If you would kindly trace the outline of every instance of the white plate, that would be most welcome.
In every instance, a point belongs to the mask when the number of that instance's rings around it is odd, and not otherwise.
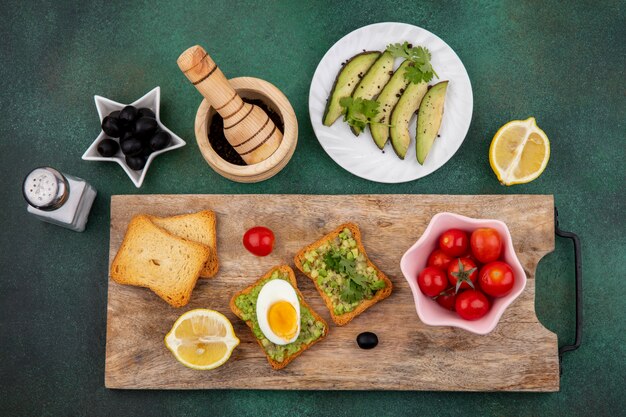
[[[309,95],[309,111],[314,131],[321,145],[331,158],[342,167],[355,175],[373,181],[384,183],[399,183],[413,180],[426,176],[442,166],[452,157],[462,144],[470,125],[473,107],[473,98],[471,84],[466,70],[456,53],[441,39],[427,30],[412,25],[401,23],[377,23],[357,29],[342,38],[331,47],[319,63],[312,80]],[[439,77],[430,81],[431,85],[439,81],[449,80],[444,109],[444,114],[439,134],[423,166],[418,163],[415,156],[415,131],[416,117],[409,123],[412,140],[404,160],[400,160],[395,154],[389,142],[384,149],[384,153],[374,144],[368,128],[358,137],[354,136],[345,122],[340,118],[329,128],[321,123],[327,99],[342,63],[363,50],[384,50],[389,43],[405,42],[428,48],[432,56],[432,64]],[[402,60],[396,59],[396,69]]]

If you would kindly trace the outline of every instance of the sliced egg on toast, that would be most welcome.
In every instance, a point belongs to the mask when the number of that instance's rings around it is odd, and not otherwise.
[[[294,342],[297,338],[300,332],[300,304],[296,293],[293,287],[287,281],[280,279],[275,279],[266,283],[262,288],[257,298],[256,311],[257,319],[260,329],[267,339],[273,343],[279,345],[285,345]]]

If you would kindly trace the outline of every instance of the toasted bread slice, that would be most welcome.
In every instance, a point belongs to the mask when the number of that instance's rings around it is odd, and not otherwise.
[[[362,242],[360,231],[357,225],[353,223],[346,223],[341,225],[315,242],[307,246],[297,253],[294,258],[295,266],[304,274],[312,280],[330,312],[332,320],[338,325],[342,326],[348,323],[357,316],[381,300],[390,296],[392,291],[393,285],[387,276],[375,265],[368,258]],[[371,266],[376,271],[378,278],[385,282],[385,287],[377,291],[371,299],[363,299],[359,305],[352,311],[339,315],[335,314],[334,310],[334,306],[331,299],[318,284],[316,279],[303,270],[303,263],[306,253],[317,248],[328,241],[337,237],[346,228],[350,230],[357,244],[358,249],[365,257],[368,266]]]
[[[175,235],[204,245],[210,247],[211,253],[200,274],[201,278],[208,278],[212,277],[218,272],[219,266],[217,251],[216,226],[216,218],[215,213],[209,210],[206,210],[195,213],[166,217],[149,216],[150,220],[156,225]]]
[[[292,354],[287,354],[283,361],[279,362],[271,358],[267,353],[260,339],[255,337],[255,339],[263,351],[266,355],[268,361],[273,369],[278,370],[285,367],[297,357],[313,345],[326,337],[328,333],[328,325],[305,301],[297,286],[295,275],[292,269],[288,265],[277,266],[271,269],[262,277],[249,286],[235,294],[231,299],[229,305],[232,312],[238,317],[243,320],[242,316],[243,312],[236,306],[236,299],[242,294],[247,294],[258,285],[269,279],[276,270],[288,276],[288,281],[294,288],[300,302],[301,309],[304,308],[308,309],[315,320],[323,323],[323,331],[321,336],[309,343],[304,345],[296,352]],[[253,332],[253,324],[251,320],[247,320],[246,323]]]
[[[209,248],[205,246],[176,236],[155,225],[144,215],[134,216],[129,224],[123,241],[113,261],[110,271],[111,278],[119,284],[138,286],[149,288],[164,300],[174,307],[181,307],[188,303],[192,292],[201,271],[210,254]]]

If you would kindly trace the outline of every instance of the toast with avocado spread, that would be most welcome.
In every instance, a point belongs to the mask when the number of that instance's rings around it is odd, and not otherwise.
[[[301,293],[298,289],[296,280],[293,270],[287,265],[275,266],[261,278],[246,288],[238,292],[232,297],[229,305],[232,312],[249,326],[257,342],[265,354],[272,368],[276,370],[284,368],[297,357],[314,344],[325,338],[328,333],[328,324],[305,302]],[[294,342],[284,345],[278,345],[271,342],[265,337],[259,326],[256,316],[256,302],[261,289],[267,282],[275,279],[282,279],[288,282],[294,289],[300,303],[300,333]]]
[[[296,267],[312,280],[330,312],[333,321],[340,326],[345,325],[368,308],[390,295],[392,291],[392,284],[388,277],[373,264],[369,259],[362,244],[360,231],[357,225],[352,223],[347,223],[341,225],[317,241],[301,250],[294,258]]]

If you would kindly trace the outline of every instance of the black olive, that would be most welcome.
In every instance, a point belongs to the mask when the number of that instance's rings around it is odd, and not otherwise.
[[[119,118],[120,111],[119,110],[111,112],[108,116],[114,118]]]
[[[110,116],[110,115],[103,118],[101,126],[103,131],[108,135],[114,137],[119,137],[122,129],[120,128],[122,127],[119,119]]]
[[[137,117],[137,109],[133,106],[128,106],[124,107],[120,112],[119,116],[118,117],[123,123],[128,124],[134,121]]]
[[[125,160],[127,165],[130,169],[138,171],[143,169],[146,163],[146,158],[142,156],[126,156]]]
[[[378,342],[378,339],[375,333],[369,332],[362,332],[357,337],[357,343],[360,348],[365,349],[371,349],[377,346]]]
[[[133,134],[135,133],[135,123],[133,122],[130,123],[122,124],[120,128],[121,129],[121,133],[120,137],[124,135],[123,134],[127,132]]]
[[[134,132],[130,130],[127,130],[123,132],[120,137],[120,143],[134,137]]]
[[[140,155],[146,157],[146,158],[151,154],[153,153],[153,150],[148,146],[144,146],[141,151]]]
[[[142,143],[142,150],[140,154],[143,156],[147,157],[146,158],[154,151],[151,149],[150,142],[148,139],[143,138],[141,141]]]
[[[97,145],[97,150],[100,155],[104,157],[110,157],[116,154],[119,148],[118,144],[114,139],[106,138],[99,142],[98,147]]]
[[[149,137],[153,135],[158,128],[158,124],[154,118],[146,117],[142,117],[137,119],[135,123],[135,134],[139,137]]]
[[[162,131],[158,131],[150,140],[150,146],[153,151],[157,151],[163,149],[168,146],[171,140],[171,136],[168,132]]]
[[[138,111],[138,117],[147,117],[156,118],[155,114],[151,109],[147,108],[143,107],[145,108],[140,108]]]
[[[134,156],[139,154],[142,150],[142,144],[140,140],[136,138],[132,137],[122,141],[120,145],[123,153],[127,156]]]

